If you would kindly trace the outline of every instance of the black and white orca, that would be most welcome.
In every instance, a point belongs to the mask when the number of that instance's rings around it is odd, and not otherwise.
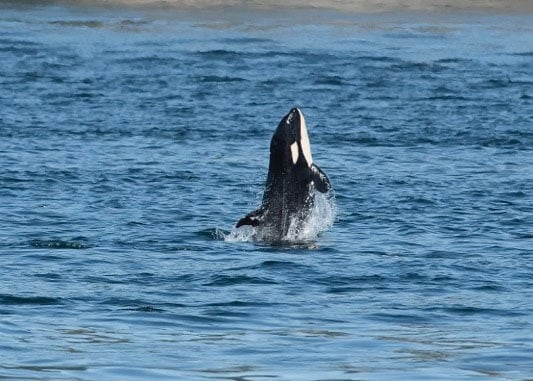
[[[315,199],[314,194],[315,190],[322,193],[330,192],[331,186],[330,181],[324,172],[313,162],[308,134],[304,117],[301,111],[297,108],[293,108],[280,122],[271,140],[269,168],[261,207],[245,216],[237,222],[236,227],[250,225],[256,228],[255,238],[259,240],[272,241],[282,241],[287,240],[289,231],[296,233],[301,229],[312,209]]]

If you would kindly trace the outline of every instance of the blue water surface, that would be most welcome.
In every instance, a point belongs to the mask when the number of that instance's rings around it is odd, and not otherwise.
[[[533,378],[533,30],[531,15],[481,13],[344,14],[310,9],[151,9],[83,7],[10,3],[0,7],[0,379],[77,380],[429,380],[529,379]],[[279,120],[295,105],[305,113],[315,160],[329,176],[334,188],[338,214],[333,226],[307,245],[284,246],[223,240],[237,220],[259,205],[268,166],[270,138]]]

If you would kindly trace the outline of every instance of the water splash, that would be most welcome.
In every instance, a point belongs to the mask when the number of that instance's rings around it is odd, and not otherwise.
[[[229,242],[251,242],[255,240],[256,233],[256,229],[248,225],[245,225],[239,228],[233,227],[231,231],[224,237],[224,241]]]
[[[314,191],[314,202],[312,206],[311,211],[305,221],[301,223],[295,217],[291,222],[288,232],[285,239],[290,242],[311,241],[317,238],[319,234],[328,229],[333,225],[337,213],[335,199],[333,193],[330,192],[325,194]]]
[[[281,241],[290,244],[312,242],[323,232],[331,227],[335,220],[337,213],[335,198],[333,192],[325,194],[315,191],[314,194],[314,202],[307,217],[303,222],[296,216],[292,219],[287,233]],[[233,227],[231,231],[223,238],[227,242],[248,242],[261,241],[261,234],[258,234],[257,228],[247,225],[237,228]]]

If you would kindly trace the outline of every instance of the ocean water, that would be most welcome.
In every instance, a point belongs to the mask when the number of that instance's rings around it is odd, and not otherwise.
[[[215,7],[206,9],[89,7],[10,2],[0,4],[0,379],[36,380],[533,380],[533,27],[531,14],[475,11],[420,12],[367,14],[300,8]],[[332,227],[302,245],[275,245],[228,238],[236,221],[259,205],[267,172],[270,138],[280,119],[296,105],[306,116],[315,162],[331,177],[337,214]]]

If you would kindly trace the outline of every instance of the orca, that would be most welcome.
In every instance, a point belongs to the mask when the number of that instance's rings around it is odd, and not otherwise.
[[[272,138],[270,146],[270,161],[261,207],[237,221],[236,228],[246,225],[255,226],[255,239],[258,240],[279,242],[289,240],[288,232],[296,233],[300,230],[311,212],[315,198],[315,190],[322,193],[328,193],[332,188],[327,176],[313,161],[305,119],[301,111],[297,108],[293,108],[280,122]]]

